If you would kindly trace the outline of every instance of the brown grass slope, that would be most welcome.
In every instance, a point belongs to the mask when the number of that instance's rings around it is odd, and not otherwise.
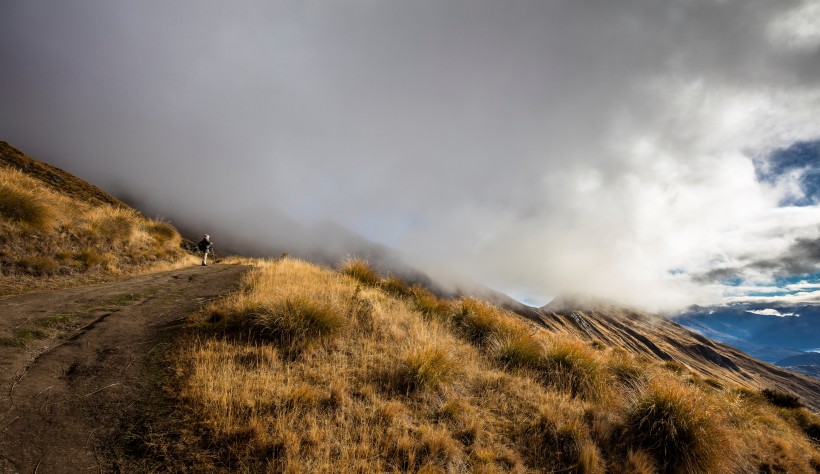
[[[180,247],[181,236],[170,223],[150,219],[94,186],[60,169],[31,158],[4,142],[0,142],[0,296],[47,288],[62,287],[103,280],[180,262],[188,256]]]
[[[19,170],[55,191],[73,198],[79,201],[94,205],[108,204],[118,207],[127,208],[128,206],[109,194],[93,185],[61,169],[28,156],[4,141],[0,141],[0,167],[10,167]]]
[[[614,343],[589,342],[568,330],[550,329],[476,298],[440,299],[425,289],[379,275],[360,261],[349,262],[336,271],[287,258],[261,264],[246,276],[239,291],[211,304],[192,319],[190,331],[178,343],[167,393],[177,401],[178,411],[145,423],[122,458],[123,469],[205,472],[452,472],[701,473],[814,472],[820,468],[820,451],[817,444],[820,419],[783,393],[758,391],[720,377],[705,379],[660,359],[635,355]]]
[[[566,334],[609,347],[621,347],[638,356],[665,363],[672,370],[684,371],[693,377],[717,379],[756,390],[767,389],[792,393],[800,397],[803,403],[815,411],[820,411],[820,381],[758,360],[732,347],[713,341],[675,323],[667,318],[610,303],[576,298],[558,298],[540,310],[540,315],[535,319],[553,332]]]

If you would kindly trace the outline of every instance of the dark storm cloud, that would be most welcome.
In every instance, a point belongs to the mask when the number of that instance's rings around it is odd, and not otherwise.
[[[316,237],[311,222],[334,221],[374,241],[398,248],[414,262],[460,271],[505,290],[532,297],[566,289],[595,292],[640,303],[686,302],[704,290],[683,275],[665,282],[669,268],[685,268],[687,274],[708,273],[717,254],[728,259],[754,251],[745,232],[795,239],[815,216],[803,213],[796,225],[776,208],[789,183],[761,189],[752,160],[795,142],[820,137],[815,115],[820,99],[816,62],[819,44],[810,25],[818,16],[811,2],[789,1],[465,1],[199,1],[5,0],[0,8],[0,135],[14,145],[116,192],[138,196],[145,208],[191,228],[228,221],[231,237],[281,247],[326,245],[342,253],[347,246]],[[771,228],[745,228],[753,222],[766,222]]]

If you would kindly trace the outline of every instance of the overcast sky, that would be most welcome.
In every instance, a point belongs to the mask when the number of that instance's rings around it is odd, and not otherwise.
[[[240,216],[272,227],[257,238],[286,240],[283,215],[307,223],[329,220],[398,250],[417,266],[457,272],[535,305],[564,290],[591,293],[656,310],[756,297],[816,300],[820,255],[820,1],[758,0],[536,0],[338,0],[334,1],[0,0],[0,139],[113,192],[137,197],[147,208],[177,221]]]

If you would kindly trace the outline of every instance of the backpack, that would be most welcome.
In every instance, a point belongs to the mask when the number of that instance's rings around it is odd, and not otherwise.
[[[212,246],[211,242],[205,239],[204,239],[198,243],[197,246],[200,251],[205,252]]]

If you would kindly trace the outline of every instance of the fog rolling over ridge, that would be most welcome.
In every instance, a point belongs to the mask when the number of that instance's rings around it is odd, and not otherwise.
[[[197,234],[210,232],[217,243],[300,253],[345,253],[357,238],[311,223],[334,222],[373,243],[396,249],[412,266],[440,273],[458,273],[537,306],[559,292],[589,293],[652,309],[667,309],[767,294],[780,298],[796,293],[789,286],[805,281],[802,298],[816,299],[820,253],[811,251],[820,238],[819,152],[820,68],[820,9],[815,1],[705,0],[659,4],[651,1],[459,1],[379,2],[247,1],[238,6],[214,1],[144,2],[8,0],[0,9],[0,137],[39,159],[53,163]]]

